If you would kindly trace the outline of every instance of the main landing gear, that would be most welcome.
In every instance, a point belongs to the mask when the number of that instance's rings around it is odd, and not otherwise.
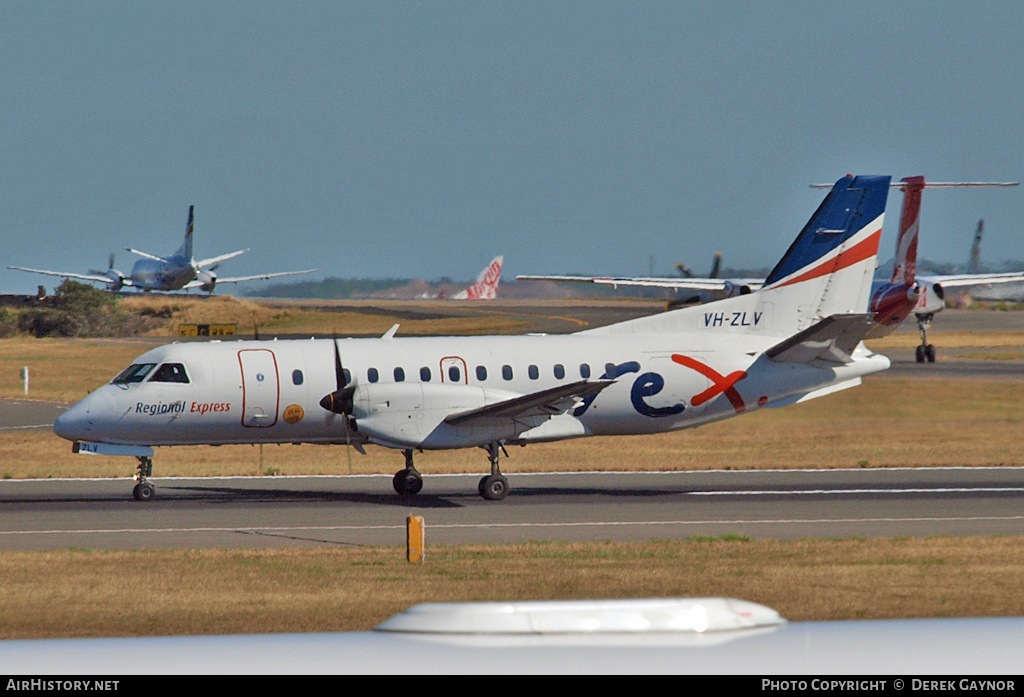
[[[154,498],[155,494],[155,486],[147,479],[152,476],[152,458],[145,456],[137,456],[139,463],[136,474],[134,478],[137,483],[133,489],[133,497],[138,501],[148,501]]]
[[[499,452],[504,450],[500,443],[494,442],[485,446],[488,452],[491,468],[491,474],[482,478],[478,485],[478,491],[485,500],[503,500],[509,492],[509,485],[507,479],[502,475],[498,464]],[[413,464],[413,449],[407,449],[403,451],[405,458],[405,468],[395,474],[393,480],[393,487],[400,496],[406,497],[418,494],[422,489],[423,484],[422,477]]]
[[[927,342],[927,333],[933,318],[933,313],[924,314],[916,315],[918,327],[921,337],[921,345],[918,346],[915,353],[916,362],[921,363],[934,363],[936,355],[935,347]]]
[[[396,492],[403,497],[416,495],[421,491],[423,484],[422,478],[420,474],[415,468],[413,464],[413,449],[407,449],[403,451],[405,458],[405,468],[396,473],[393,479],[393,486]]]
[[[492,442],[486,446],[491,466],[491,474],[482,478],[478,485],[478,491],[485,500],[502,500],[507,496],[509,489],[508,481],[501,473],[498,463],[499,449],[504,450],[499,442]]]

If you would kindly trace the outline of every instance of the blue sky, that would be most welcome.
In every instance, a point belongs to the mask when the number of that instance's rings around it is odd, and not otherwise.
[[[78,271],[102,267],[112,251],[125,272],[134,260],[124,247],[169,254],[180,244],[189,204],[196,205],[196,258],[248,247],[252,251],[222,265],[221,276],[318,267],[317,277],[473,277],[496,254],[506,255],[505,278],[521,273],[671,274],[676,261],[705,270],[718,250],[729,267],[772,267],[822,198],[808,184],[835,180],[848,172],[952,180],[1024,180],[1024,88],[1024,3],[1016,2],[600,2],[60,2],[0,0],[0,143],[3,258],[0,292],[31,292],[53,280],[5,269],[10,264]],[[1024,258],[1024,186],[1011,189],[925,191],[920,256],[939,262],[965,262],[978,218],[986,220],[985,263]],[[880,257],[892,256],[900,195],[893,193]]]

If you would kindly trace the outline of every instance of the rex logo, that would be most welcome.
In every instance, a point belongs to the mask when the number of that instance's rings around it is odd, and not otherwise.
[[[698,406],[709,401],[718,395],[724,393],[729,400],[737,414],[743,412],[746,407],[744,401],[739,393],[735,388],[735,384],[740,380],[746,378],[748,374],[744,371],[735,371],[725,377],[709,366],[694,359],[680,354],[673,354],[671,357],[674,362],[696,371],[712,381],[712,385],[707,389],[692,398],[691,405]]]

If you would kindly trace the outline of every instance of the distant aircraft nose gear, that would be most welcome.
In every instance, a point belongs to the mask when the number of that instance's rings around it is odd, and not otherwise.
[[[422,489],[423,483],[421,475],[415,468],[413,464],[413,449],[407,449],[403,451],[406,463],[405,469],[398,471],[393,478],[393,486],[396,492],[402,496],[413,496],[419,493]]]
[[[152,476],[152,458],[145,456],[137,456],[139,463],[136,474],[134,478],[137,483],[133,489],[133,497],[138,501],[148,501],[155,497],[155,487],[152,483],[148,481],[148,477]]]
[[[479,483],[478,490],[481,496],[487,500],[503,500],[509,492],[508,480],[501,474],[498,464],[499,450],[505,450],[499,442],[492,442],[487,446],[491,467],[491,474],[482,478]]]
[[[927,332],[930,327],[933,317],[932,313],[916,315],[917,321],[922,343],[916,349],[915,355],[917,363],[934,363],[936,354],[935,347],[927,342]]]

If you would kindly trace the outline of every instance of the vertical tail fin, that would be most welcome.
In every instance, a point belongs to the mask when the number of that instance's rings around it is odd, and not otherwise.
[[[916,262],[919,233],[921,201],[921,193],[926,184],[923,176],[915,176],[902,179],[904,196],[896,247],[892,280],[893,284],[913,284],[916,276]]]
[[[478,276],[475,282],[466,289],[453,296],[456,299],[495,299],[497,295],[497,289],[503,263],[503,256],[498,256],[490,262]]]
[[[193,238],[194,216],[193,217],[194,206],[190,205],[189,210],[184,241],[175,254],[189,260],[193,260]]]
[[[772,303],[776,314],[775,329],[785,331],[800,330],[814,322],[834,314],[862,313],[867,311],[890,181],[890,176],[848,176],[837,181],[818,209],[765,281],[762,302]],[[786,327],[786,316],[795,319],[795,326]]]
[[[976,231],[971,250],[969,272],[974,274],[981,273],[980,254],[980,248],[983,232],[984,219],[978,221],[978,225]]]

